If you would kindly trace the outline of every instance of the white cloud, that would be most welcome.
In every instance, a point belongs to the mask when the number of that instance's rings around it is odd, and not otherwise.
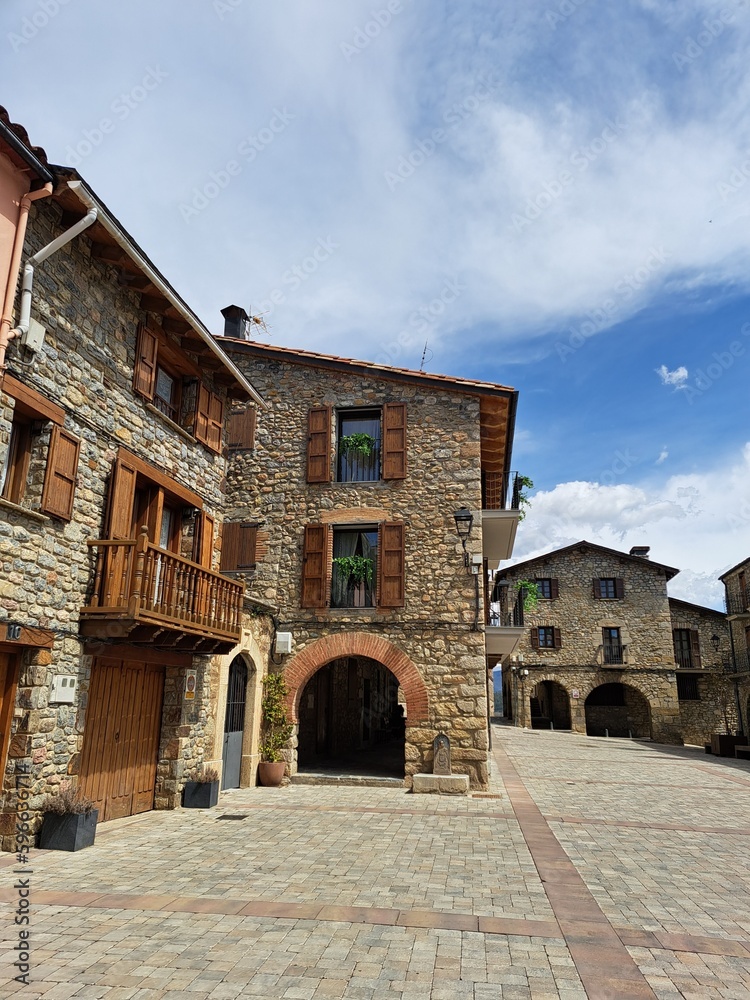
[[[669,453],[666,444],[661,451],[655,463],[657,465],[661,465],[669,457]]]
[[[534,495],[529,513],[519,528],[513,561],[523,560],[583,539],[624,551],[635,545],[651,545],[651,558],[682,570],[670,585],[670,594],[693,602],[721,608],[721,587],[716,580],[720,574],[750,553],[750,443],[737,455],[717,461],[717,465],[702,472],[631,484],[602,485],[590,482],[568,482]]]
[[[661,365],[656,371],[664,385],[673,387],[675,390],[684,388],[689,375],[688,369],[684,366],[680,366],[671,372],[666,365]]]

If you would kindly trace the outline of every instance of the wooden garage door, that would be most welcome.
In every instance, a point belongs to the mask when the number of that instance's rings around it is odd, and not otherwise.
[[[153,807],[164,683],[164,668],[131,660],[97,658],[93,663],[86,719],[81,766],[81,786],[84,793],[96,802],[99,811],[99,820],[104,821],[147,811]]]

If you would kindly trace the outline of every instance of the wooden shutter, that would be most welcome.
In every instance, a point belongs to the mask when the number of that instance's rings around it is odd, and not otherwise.
[[[539,649],[539,631],[538,627],[535,627],[530,630],[530,641],[532,649],[537,650]]]
[[[618,577],[615,581],[615,594],[618,599],[623,599],[625,595],[624,580]]]
[[[406,430],[406,403],[389,403],[384,406],[383,411],[383,479],[402,479],[406,477],[407,471]]]
[[[332,412],[330,407],[318,407],[310,409],[308,416],[307,473],[307,482],[312,483],[329,483],[331,478],[331,422]]]
[[[327,604],[325,588],[326,572],[326,545],[327,535],[326,526],[321,524],[310,524],[305,526],[302,575],[302,589],[301,608],[325,608]]]
[[[384,523],[379,526],[378,551],[379,575],[378,606],[385,608],[403,607],[405,603],[405,571],[404,525],[400,523]]]
[[[562,648],[561,634],[561,630],[556,627],[553,630],[553,636],[554,648],[558,649]]]
[[[701,668],[702,660],[701,661],[700,643],[700,639],[698,630],[690,630],[691,665],[695,668]]]
[[[556,579],[550,579],[550,595],[551,599],[557,599],[559,596],[559,581]]]
[[[158,348],[158,340],[155,334],[142,325],[140,329],[137,344],[134,371],[134,379],[133,386],[135,391],[149,400],[153,400],[156,376],[156,368]]]
[[[80,439],[54,424],[51,434],[43,492],[41,510],[46,513],[64,520],[71,520],[80,448]]]
[[[224,410],[224,404],[220,397],[211,392],[209,401],[207,445],[217,453],[221,453],[222,447],[223,418]]]
[[[596,600],[601,598],[601,593],[600,578],[594,578],[592,582],[593,582],[593,596]]]
[[[230,449],[237,448],[253,449],[255,442],[256,412],[255,407],[249,407],[243,411],[230,414],[227,424],[227,445]]]
[[[255,566],[256,554],[257,526],[253,524],[236,522],[224,522],[222,540],[221,564],[220,568],[222,572],[249,569]]]
[[[109,522],[108,537],[112,539],[127,539],[131,537],[131,531],[137,472],[135,466],[129,462],[127,455],[119,455],[113,467],[110,485],[109,504]]]
[[[197,440],[218,453],[222,452],[221,448],[223,417],[223,401],[201,383],[198,388],[194,429],[194,435]]]
[[[214,536],[215,518],[204,511],[198,511],[195,521],[195,527],[193,553],[193,561],[211,570],[213,563]]]

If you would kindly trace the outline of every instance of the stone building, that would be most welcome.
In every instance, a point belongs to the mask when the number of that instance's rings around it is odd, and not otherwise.
[[[736,702],[739,716],[739,732],[750,735],[750,557],[732,568],[720,577],[725,589],[725,604],[730,625],[731,649]]]
[[[27,134],[0,109],[0,264],[4,305],[0,343],[0,558],[0,772],[3,776],[0,825],[3,847],[13,847],[16,781],[24,774],[35,811],[45,794],[69,779],[97,802],[102,820],[179,803],[183,782],[211,760],[221,764],[223,703],[232,661],[252,700],[266,660],[270,634],[261,617],[248,615],[241,582],[220,573],[220,561],[234,565],[236,536],[224,532],[225,415],[235,403],[263,406],[262,398],[216,344],[215,339],[76,172],[48,166],[43,151],[31,147]],[[236,771],[251,769],[253,746],[246,740]]]
[[[276,645],[275,662],[289,688],[288,709],[297,729],[289,759],[289,772],[337,767],[406,779],[431,768],[433,738],[442,731],[451,737],[453,770],[469,775],[474,788],[487,785],[488,713],[483,567],[510,557],[518,519],[518,501],[507,488],[517,392],[502,386],[260,344],[243,339],[248,317],[235,305],[226,309],[224,349],[251,379],[269,406],[258,416],[255,448],[240,447],[245,417],[240,409],[232,418],[236,431],[229,460],[227,518],[240,526],[247,593],[277,606],[277,637],[292,647]],[[493,638],[513,649],[517,636]],[[458,528],[470,531],[463,547]]]
[[[713,732],[726,730],[735,720],[728,674],[729,636],[724,614],[667,597],[667,583],[679,570],[649,560],[647,547],[637,547],[626,553],[582,541],[502,570],[492,596],[497,608],[519,607],[524,590],[536,588],[538,602],[525,600],[526,608],[519,610],[524,629],[514,662],[505,661],[503,684],[506,713],[520,726],[548,726],[593,735],[651,737],[658,742],[704,744]]]

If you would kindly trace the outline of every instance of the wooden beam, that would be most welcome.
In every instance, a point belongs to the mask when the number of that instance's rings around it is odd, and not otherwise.
[[[162,327],[166,332],[180,336],[186,334],[191,328],[189,324],[183,319],[175,319],[168,315],[162,319]],[[184,348],[184,337],[180,344]]]
[[[167,301],[163,296],[155,295],[141,294],[141,307],[145,312],[163,313],[166,309],[167,305]]]
[[[129,288],[138,291],[143,291],[153,287],[149,279],[144,275],[140,273],[133,273],[120,270],[119,275],[119,282]]]

